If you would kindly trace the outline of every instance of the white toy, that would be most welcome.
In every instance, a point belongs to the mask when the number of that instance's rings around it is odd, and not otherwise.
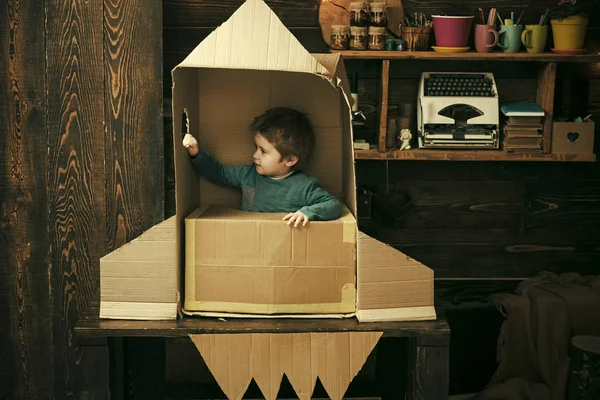
[[[401,142],[401,145],[400,150],[407,150],[411,149],[410,142],[412,135],[411,131],[408,129],[402,129],[400,132],[400,136],[399,138]]]

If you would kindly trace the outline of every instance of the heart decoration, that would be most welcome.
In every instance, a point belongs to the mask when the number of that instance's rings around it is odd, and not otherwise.
[[[567,139],[572,143],[576,141],[579,137],[580,136],[579,133],[575,132],[576,133],[570,132],[567,135]]]

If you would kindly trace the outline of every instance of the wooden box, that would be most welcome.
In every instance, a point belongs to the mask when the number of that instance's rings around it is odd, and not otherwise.
[[[588,121],[579,123],[577,122],[554,122],[552,133],[552,153],[563,154],[593,154],[594,144],[595,123],[589,120]]]

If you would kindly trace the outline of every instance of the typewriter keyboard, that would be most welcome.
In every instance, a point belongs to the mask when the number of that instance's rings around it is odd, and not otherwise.
[[[432,74],[424,80],[424,96],[450,96],[473,97],[491,97],[495,96],[493,81],[489,78],[482,74]]]

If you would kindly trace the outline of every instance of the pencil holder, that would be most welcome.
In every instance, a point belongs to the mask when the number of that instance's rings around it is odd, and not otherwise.
[[[430,39],[431,35],[431,27],[408,27],[402,26],[401,34],[403,39],[406,41],[406,50],[411,51],[427,51],[429,48]]]

